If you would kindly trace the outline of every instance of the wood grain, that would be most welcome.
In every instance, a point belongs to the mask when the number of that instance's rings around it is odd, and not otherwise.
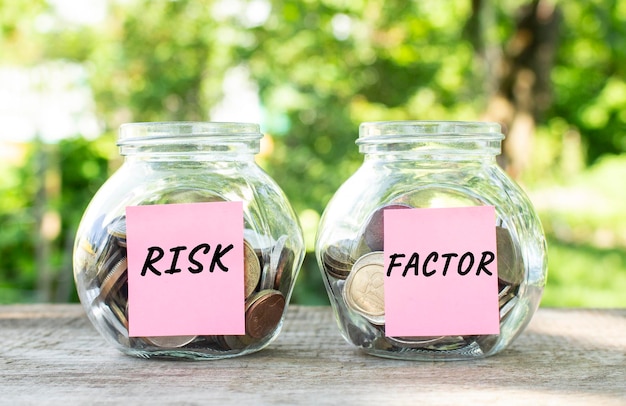
[[[291,306],[281,335],[270,347],[258,353],[233,359],[197,362],[145,360],[125,356],[109,346],[90,324],[79,305],[0,305],[0,404],[207,404],[313,404],[318,405],[435,404],[511,404],[626,405],[626,309],[600,310],[578,309],[540,309],[525,332],[507,350],[493,357],[474,361],[436,362],[402,361],[382,359],[364,354],[346,343],[339,334],[330,308]]]

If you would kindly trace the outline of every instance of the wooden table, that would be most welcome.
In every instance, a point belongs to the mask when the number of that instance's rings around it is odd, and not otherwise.
[[[232,359],[200,362],[144,360],[126,356],[109,346],[90,324],[79,305],[0,305],[0,404],[182,404],[227,404],[250,405],[264,404],[367,405],[400,404],[420,405],[439,404],[509,404],[626,405],[626,310],[540,309],[525,332],[507,350],[493,357],[474,361],[436,362],[402,361],[382,359],[364,354],[346,343],[339,334],[330,308],[291,306],[282,332],[278,339],[266,349],[256,354]]]

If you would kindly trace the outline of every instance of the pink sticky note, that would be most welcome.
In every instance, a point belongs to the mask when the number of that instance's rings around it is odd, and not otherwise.
[[[491,206],[453,208],[424,208],[404,210],[389,210],[384,213],[385,299],[385,335],[390,336],[425,336],[499,334],[498,286],[495,227],[495,209]]]
[[[129,336],[218,335],[245,335],[245,316],[243,241],[243,213],[242,202],[210,202],[202,203],[133,206],[126,207],[128,266],[128,310]]]

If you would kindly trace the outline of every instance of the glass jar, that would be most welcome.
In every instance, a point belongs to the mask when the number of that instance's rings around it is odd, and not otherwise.
[[[141,357],[204,359],[226,358],[259,351],[275,339],[279,333],[304,253],[303,235],[296,217],[285,196],[277,185],[254,161],[262,136],[257,124],[196,122],[165,122],[161,123],[132,123],[121,126],[117,140],[124,163],[96,193],[85,212],[77,232],[74,249],[74,276],[80,300],[91,322],[106,339],[125,354]]]
[[[316,240],[316,256],[340,330],[346,340],[370,354],[389,358],[427,360],[473,359],[495,354],[505,349],[526,326],[539,304],[547,274],[546,242],[539,219],[525,194],[497,165],[495,158],[500,152],[503,138],[498,124],[477,122],[429,122],[408,121],[362,123],[357,144],[364,155],[364,163],[339,189],[329,203],[321,219]]]

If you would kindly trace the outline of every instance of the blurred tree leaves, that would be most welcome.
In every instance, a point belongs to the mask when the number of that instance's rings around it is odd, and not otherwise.
[[[525,32],[519,30],[520,12],[530,5],[557,7],[562,16],[554,65],[543,67],[552,97],[537,118],[537,157],[523,179],[547,181],[568,177],[571,157],[572,134],[577,134],[589,163],[608,153],[622,153],[626,148],[626,0],[597,0],[586,2],[511,0],[506,2],[437,0],[243,0],[109,1],[107,19],[91,27],[65,21],[56,16],[52,4],[42,0],[23,2],[0,0],[0,64],[30,66],[50,60],[70,60],[85,66],[105,135],[91,142],[76,134],[59,144],[43,146],[59,181],[59,191],[46,200],[44,210],[59,213],[62,229],[53,240],[50,258],[58,287],[60,275],[67,270],[67,241],[92,194],[120,162],[114,147],[114,132],[121,123],[135,121],[210,120],[210,110],[223,98],[223,79],[230,69],[243,67],[258,87],[268,148],[257,157],[260,163],[282,187],[300,216],[310,245],[319,215],[336,189],[359,166],[362,158],[354,144],[360,122],[380,120],[473,120],[482,118],[501,78],[501,62]],[[38,147],[34,144],[21,169],[3,165],[0,206],[0,287],[15,287],[27,291],[35,288],[37,276],[33,255],[39,225],[35,222],[35,199],[42,181],[36,171]],[[308,256],[295,299],[315,303],[322,285],[312,255]]]
[[[565,25],[561,31],[562,38],[557,65],[552,75],[557,95],[553,107],[553,115],[563,117],[566,121],[579,130],[586,143],[589,161],[593,162],[603,154],[623,152],[626,147],[626,1],[593,1],[570,4],[563,7],[565,18]]]
[[[92,77],[92,84],[99,109],[109,128],[117,128],[121,123],[129,121],[158,121],[201,120],[206,118],[207,106],[215,103],[221,98],[220,85],[224,66],[230,62],[229,53],[223,54],[216,42],[217,25],[213,22],[207,3],[191,1],[164,1],[154,2],[145,0],[129,3],[112,3],[113,9],[107,21],[98,31],[98,46],[93,48],[89,61]]]

